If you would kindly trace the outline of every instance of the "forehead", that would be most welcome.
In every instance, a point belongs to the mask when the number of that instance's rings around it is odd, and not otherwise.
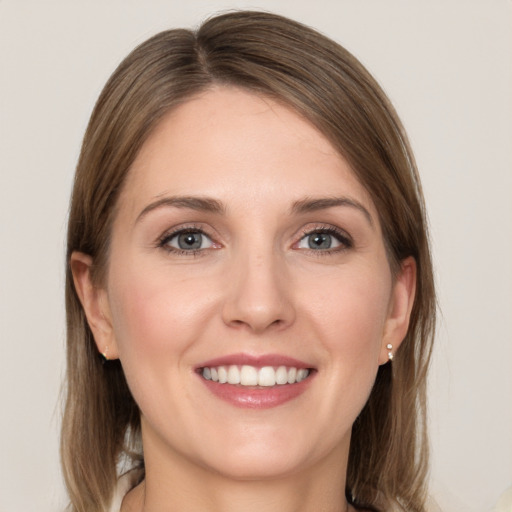
[[[243,203],[252,200],[262,203],[276,199],[284,201],[300,200],[305,196],[345,195],[350,193],[373,209],[372,201],[347,162],[315,127],[292,109],[266,97],[233,87],[218,87],[197,95],[167,114],[154,130],[142,147],[131,168],[121,196],[121,203],[130,203],[134,208],[139,203],[167,195],[209,195],[234,204],[239,200]]]

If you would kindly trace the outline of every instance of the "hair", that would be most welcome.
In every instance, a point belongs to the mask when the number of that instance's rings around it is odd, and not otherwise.
[[[68,229],[66,283],[67,335],[67,364],[66,399],[62,429],[61,458],[72,511],[95,512],[108,510],[116,485],[120,460],[141,461],[139,411],[127,385],[119,360],[102,364],[74,285],[69,262],[74,250],[93,257],[92,279],[101,286],[108,264],[110,234],[120,191],[136,155],[163,115],[196,95],[218,85],[236,86],[281,102],[312,123],[351,165],[352,170],[369,193],[378,212],[391,269],[396,273],[402,260],[412,255],[417,263],[417,288],[408,332],[391,364],[381,365],[369,399],[353,426],[346,485],[347,496],[352,503],[387,510],[424,512],[428,466],[428,442],[426,430],[426,379],[434,336],[436,304],[423,195],[413,155],[399,118],[384,92],[360,62],[341,46],[305,25],[274,14],[239,10],[208,19],[195,31],[181,29],[165,31],[155,35],[131,52],[110,77],[93,110],[79,157],[71,200]]]

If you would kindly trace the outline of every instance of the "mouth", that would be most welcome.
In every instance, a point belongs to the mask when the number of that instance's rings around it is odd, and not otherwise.
[[[305,392],[317,371],[314,367],[296,359],[277,355],[254,356],[243,354],[236,354],[205,362],[196,368],[196,373],[212,394],[225,401],[238,407],[255,409],[275,407],[297,398]]]
[[[307,368],[288,367],[283,365],[277,367],[271,366],[258,367],[250,365],[221,365],[219,366],[205,366],[200,369],[200,374],[205,380],[209,380],[223,384],[237,385],[245,387],[268,387],[288,385],[299,383],[310,376],[311,369]]]

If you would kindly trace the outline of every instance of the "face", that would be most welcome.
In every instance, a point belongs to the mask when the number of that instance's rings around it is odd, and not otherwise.
[[[109,358],[120,357],[129,386],[141,411],[146,462],[160,458],[180,467],[189,464],[239,478],[273,477],[336,464],[347,458],[352,424],[368,398],[379,366],[387,361],[387,342],[397,347],[406,331],[414,280],[412,265],[405,265],[397,279],[392,278],[375,206],[347,163],[320,132],[293,111],[269,99],[233,88],[218,88],[199,95],[168,114],[146,142],[131,169],[120,198],[112,232],[111,249],[106,283],[84,302],[100,352],[107,347]],[[78,262],[73,266],[79,289],[88,278],[87,268],[81,279]]]

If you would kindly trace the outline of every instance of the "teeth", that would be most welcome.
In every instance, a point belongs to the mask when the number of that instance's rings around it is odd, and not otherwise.
[[[282,366],[280,366],[275,373],[276,374],[275,378],[276,384],[280,385],[287,384],[288,382],[288,373],[286,367]]]
[[[211,380],[222,384],[227,383],[234,385],[270,387],[277,385],[281,385],[298,383],[308,377],[310,372],[308,369],[291,367],[280,366],[276,368],[269,366],[259,368],[247,365],[240,366],[234,365],[227,366],[204,367],[202,371],[202,376],[207,380]]]
[[[244,365],[241,369],[240,381],[242,385],[249,386],[254,386],[258,384],[258,371],[255,367]]]
[[[232,365],[228,368],[227,377],[227,382],[230,384],[239,384],[241,376],[240,377],[240,372],[237,366]]]
[[[309,372],[308,371],[307,369],[299,369],[297,372],[296,380],[297,382],[301,382],[303,380],[307,377]]]
[[[225,367],[221,366],[217,368],[218,376],[218,382],[221,383],[226,383],[227,381],[227,371]]]
[[[275,370],[271,367],[262,367],[258,373],[258,385],[268,387],[276,385]]]

